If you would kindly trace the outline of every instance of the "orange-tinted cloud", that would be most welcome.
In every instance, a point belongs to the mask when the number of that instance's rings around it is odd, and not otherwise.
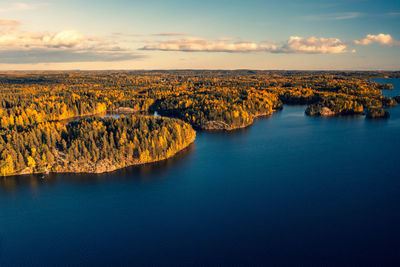
[[[24,31],[20,29],[20,22],[15,20],[0,20],[0,63],[30,63],[53,62],[64,62],[101,61],[118,61],[142,57],[131,52],[131,50],[120,48],[116,42],[107,42],[98,37],[87,36],[75,30],[64,30],[52,33],[44,32],[34,32]]]
[[[367,34],[366,37],[360,40],[355,40],[354,43],[360,45],[369,45],[375,43],[385,46],[389,46],[400,45],[400,42],[393,39],[391,35],[389,34],[385,34],[381,33],[376,35],[372,34]]]
[[[144,50],[177,51],[192,52],[255,52],[289,53],[309,53],[332,54],[339,54],[348,52],[347,49],[347,45],[337,38],[321,38],[311,37],[307,38],[293,36],[281,46],[269,43],[258,43],[250,41],[244,42],[228,42],[230,39],[219,39],[216,41],[212,41],[201,38],[185,38],[162,41],[151,42],[140,49]]]
[[[8,19],[0,19],[0,27],[9,27],[13,28],[17,27],[21,24],[20,21],[16,20]]]
[[[291,36],[287,42],[279,49],[279,52],[286,53],[299,53],[322,54],[340,54],[347,53],[347,45],[338,38],[321,38],[311,37],[307,38],[294,36]]]
[[[163,41],[158,41],[154,43],[146,45],[141,50],[150,50],[173,51],[200,52],[241,52],[264,51],[270,51],[278,49],[273,45],[262,44],[258,44],[254,42],[237,42],[229,43],[222,41],[210,41],[205,39],[193,37],[186,38]]]

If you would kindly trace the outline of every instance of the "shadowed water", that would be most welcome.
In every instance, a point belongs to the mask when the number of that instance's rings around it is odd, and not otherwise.
[[[0,178],[0,265],[42,265],[67,264],[94,265],[153,264],[158,265],[227,264],[336,264],[383,265],[400,263],[400,212],[400,172],[398,155],[400,148],[400,107],[392,108],[390,120],[367,120],[363,117],[313,118],[304,116],[304,106],[285,106],[283,110],[270,117],[261,119],[249,128],[231,133],[198,133],[195,143],[172,159],[155,164],[127,168],[109,174],[93,175],[60,174],[45,176],[38,175]],[[400,95],[400,80],[389,80],[397,88],[384,94]]]

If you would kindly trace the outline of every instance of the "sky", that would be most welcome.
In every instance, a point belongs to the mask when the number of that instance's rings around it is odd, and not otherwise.
[[[166,1],[156,0],[52,0],[0,0],[0,70],[78,70],[131,69],[224,69],[351,70],[400,70],[400,0],[349,0],[321,1],[255,0],[170,0]]]

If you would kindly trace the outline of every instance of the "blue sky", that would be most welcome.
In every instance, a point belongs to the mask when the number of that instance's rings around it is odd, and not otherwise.
[[[400,70],[400,1],[339,0],[335,1],[264,1],[258,0],[238,1],[216,0],[190,1],[176,0],[162,1],[158,0],[136,1],[119,0],[109,1],[76,0],[28,1],[1,0],[0,5],[0,70],[48,69],[181,69],[185,68],[204,69],[236,69],[240,68],[259,69],[380,69]]]

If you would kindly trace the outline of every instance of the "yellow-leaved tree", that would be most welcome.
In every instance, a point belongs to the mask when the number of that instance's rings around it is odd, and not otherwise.
[[[14,163],[12,158],[11,155],[8,154],[5,159],[3,163],[0,167],[0,171],[3,177],[4,176],[9,175],[14,173]]]

